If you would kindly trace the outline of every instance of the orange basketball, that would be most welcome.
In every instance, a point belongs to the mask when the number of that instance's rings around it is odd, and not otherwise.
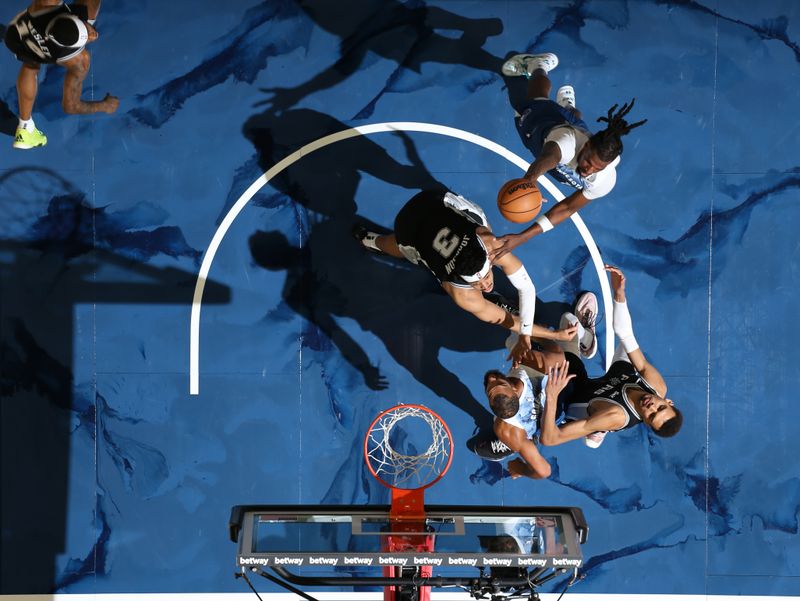
[[[497,202],[500,213],[508,220],[515,223],[525,223],[530,221],[539,213],[542,202],[542,194],[536,185],[528,180],[519,178],[511,180],[504,184],[498,193]]]

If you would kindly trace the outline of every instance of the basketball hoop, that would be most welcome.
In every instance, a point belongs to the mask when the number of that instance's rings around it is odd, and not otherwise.
[[[439,415],[422,405],[402,404],[381,412],[367,430],[364,443],[365,462],[373,476],[392,491],[390,522],[394,534],[386,536],[383,547],[386,552],[434,552],[435,535],[425,533],[424,490],[439,481],[447,471],[452,461],[452,436],[448,427]],[[409,598],[407,590],[394,586],[385,586],[384,601],[413,598],[419,601],[430,601],[430,587],[422,586]],[[385,567],[384,575],[394,578],[402,577],[404,572],[426,578],[432,575],[431,565],[411,568]]]
[[[439,415],[424,406],[412,404],[406,405],[401,404],[382,412],[372,423],[366,433],[364,445],[365,460],[370,471],[377,480],[392,490],[422,490],[431,486],[443,477],[452,462],[452,436],[448,427]],[[429,429],[430,440],[422,440],[423,448],[427,443],[427,448],[417,450],[413,444],[423,438],[425,426]],[[409,439],[416,435],[416,440]]]

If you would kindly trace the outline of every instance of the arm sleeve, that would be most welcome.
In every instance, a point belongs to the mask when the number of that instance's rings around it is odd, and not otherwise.
[[[631,317],[626,302],[621,303],[613,300],[613,327],[614,331],[626,353],[630,353],[638,349],[639,345],[634,336]]]
[[[520,320],[520,334],[531,336],[534,320],[536,297],[536,292],[535,287],[524,266],[522,267],[512,274],[508,275],[509,280],[518,291],[519,296]]]
[[[543,144],[549,142],[554,142],[559,146],[561,153],[560,163],[565,164],[569,163],[574,157],[576,153],[576,138],[574,128],[567,126],[560,126],[552,129],[546,137]]]

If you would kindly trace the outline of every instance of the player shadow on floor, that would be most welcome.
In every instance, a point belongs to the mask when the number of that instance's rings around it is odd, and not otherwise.
[[[475,399],[461,378],[444,367],[438,358],[442,347],[460,352],[482,352],[502,349],[507,333],[500,328],[483,323],[458,308],[426,270],[406,262],[372,256],[351,238],[353,223],[366,221],[357,215],[356,196],[366,176],[390,184],[379,189],[392,191],[370,201],[391,207],[389,220],[420,189],[446,188],[426,168],[409,136],[403,133],[355,137],[309,153],[269,181],[273,191],[263,190],[253,203],[266,208],[293,210],[293,230],[257,232],[250,237],[250,251],[256,263],[265,269],[288,272],[282,298],[297,313],[320,328],[352,366],[362,374],[368,387],[378,390],[388,385],[375,362],[336,322],[336,317],[350,317],[380,338],[390,354],[426,387],[469,414],[482,427],[492,422],[484,403]],[[346,125],[323,113],[307,109],[290,110],[279,117],[269,111],[250,117],[243,127],[244,134],[258,151],[255,157],[239,168],[228,198],[228,207],[255,179],[301,147],[328,134],[348,129]],[[373,139],[399,134],[407,164],[397,159]],[[546,320],[550,312],[545,305],[539,314]],[[551,316],[547,323],[557,323],[558,316]],[[378,231],[386,228],[371,224]]]
[[[11,137],[15,135],[16,128],[18,123],[18,119],[16,115],[4,101],[0,100],[0,133],[4,134]]]
[[[379,372],[373,360],[348,333],[337,324],[337,319],[352,318],[361,329],[378,337],[394,360],[431,391],[471,416],[477,425],[485,426],[492,421],[487,408],[475,398],[462,380],[464,375],[456,375],[441,363],[440,354],[443,349],[464,353],[493,351],[502,348],[505,335],[501,329],[481,322],[457,308],[427,272],[412,265],[394,265],[366,254],[348,235],[347,230],[335,222],[325,222],[315,226],[302,248],[290,244],[283,232],[258,231],[248,240],[255,264],[272,271],[287,271],[282,298],[297,313],[321,329],[348,362],[363,375],[366,384],[377,391],[391,385]]]
[[[172,267],[155,267],[145,263],[155,253],[177,251],[179,257],[189,252],[177,228],[148,228],[145,219],[126,226],[101,209],[89,206],[82,192],[51,170],[25,168],[8,171],[0,177],[0,194],[7,216],[0,228],[0,289],[3,295],[0,316],[0,355],[2,362],[0,421],[0,518],[2,563],[0,594],[51,594],[91,575],[102,575],[111,528],[105,512],[115,503],[93,475],[86,496],[68,488],[81,481],[69,473],[73,450],[84,443],[108,452],[114,464],[132,471],[142,468],[127,456],[127,442],[104,427],[106,423],[123,418],[114,408],[103,411],[100,394],[94,385],[96,374],[76,371],[86,359],[75,354],[92,348],[91,333],[75,324],[77,307],[107,304],[164,304],[191,305],[195,273]],[[96,537],[84,557],[65,557],[68,509],[73,519],[86,519],[69,527],[88,528],[86,538]],[[229,288],[214,283],[206,292],[205,302],[228,303]],[[91,509],[88,515],[80,512],[80,505],[87,502]],[[74,534],[78,542],[84,534]]]
[[[355,199],[357,191],[365,178],[374,178],[409,191],[408,198],[420,189],[445,187],[424,165],[410,136],[403,131],[365,136],[359,135],[307,154],[270,180],[269,185],[280,193],[272,198],[255,198],[251,204],[271,207],[290,202],[318,215],[351,223],[357,209]],[[326,114],[310,109],[295,109],[278,116],[268,110],[248,118],[243,127],[243,135],[252,143],[256,153],[254,157],[238,168],[219,221],[240,195],[259,177],[287,157],[305,145],[330,134],[350,129],[348,125]],[[375,141],[390,136],[399,136],[407,162],[401,162]],[[376,202],[395,202],[390,197]]]
[[[313,0],[307,2],[265,0],[245,11],[238,23],[224,33],[214,42],[206,59],[186,72],[136,97],[138,106],[129,110],[129,116],[150,127],[159,128],[176,114],[189,99],[231,79],[252,85],[274,57],[287,57],[300,51],[308,52],[315,26],[341,38],[339,58],[332,57],[330,66],[295,87],[266,90],[274,95],[265,102],[277,111],[288,110],[309,95],[343,83],[376,56],[394,61],[398,66],[385,75],[387,87],[398,78],[402,68],[420,73],[423,63],[459,64],[497,74],[503,61],[482,48],[487,38],[499,35],[504,30],[500,18],[470,19],[437,7],[429,7],[421,3],[415,8],[393,0],[348,0],[344,3]],[[439,31],[460,33],[459,37],[452,37]],[[295,59],[295,65],[303,65],[302,59]]]
[[[385,75],[386,87],[399,77],[402,70],[407,69],[420,74],[425,63],[461,65],[494,74],[498,73],[504,60],[483,49],[486,39],[503,33],[503,22],[497,18],[476,19],[465,17],[439,7],[430,6],[420,3],[414,6],[394,0],[345,0],[339,3],[327,0],[298,0],[297,4],[318,27],[340,38],[339,58],[328,67],[301,84],[288,88],[272,88],[264,90],[274,94],[267,102],[274,111],[283,111],[291,108],[307,96],[339,85],[363,67],[372,55],[393,61],[399,68]],[[442,31],[458,33],[455,37],[448,35]]]
[[[347,361],[362,374],[366,385],[378,391],[388,385],[378,367],[355,340],[337,325],[335,317],[349,316],[379,336],[391,354],[423,384],[473,417],[477,423],[485,423],[489,413],[474,399],[465,385],[439,362],[438,353],[449,329],[475,332],[476,342],[449,342],[453,348],[502,348],[503,333],[479,326],[479,332],[460,326],[463,317],[429,274],[409,264],[376,261],[352,239],[350,232],[356,220],[356,195],[366,176],[390,184],[380,189],[397,189],[396,195],[377,197],[374,202],[398,208],[420,189],[446,187],[427,171],[410,137],[403,133],[378,135],[401,137],[401,147],[409,164],[401,162],[370,137],[358,136],[305,155],[269,182],[278,191],[255,202],[267,207],[292,209],[300,237],[291,241],[281,232],[258,232],[250,238],[251,253],[257,264],[267,269],[288,271],[283,298],[294,311],[321,329]],[[331,133],[347,129],[346,125],[327,115],[308,109],[288,110],[280,118],[268,111],[252,117],[244,125],[244,133],[258,151],[254,158],[238,170],[239,178],[233,185],[228,204],[258,176],[302,146]]]

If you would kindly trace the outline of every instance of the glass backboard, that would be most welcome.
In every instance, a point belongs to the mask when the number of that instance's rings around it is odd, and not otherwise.
[[[404,522],[400,528],[389,519],[389,507],[333,506],[234,506],[230,523],[231,539],[238,543],[237,566],[328,567],[379,567],[392,566],[477,567],[576,568],[582,565],[580,545],[585,541],[588,530],[582,512],[576,508],[540,507],[426,506],[424,521]],[[388,552],[388,540],[393,535],[400,535],[419,542],[433,538],[432,551]]]

